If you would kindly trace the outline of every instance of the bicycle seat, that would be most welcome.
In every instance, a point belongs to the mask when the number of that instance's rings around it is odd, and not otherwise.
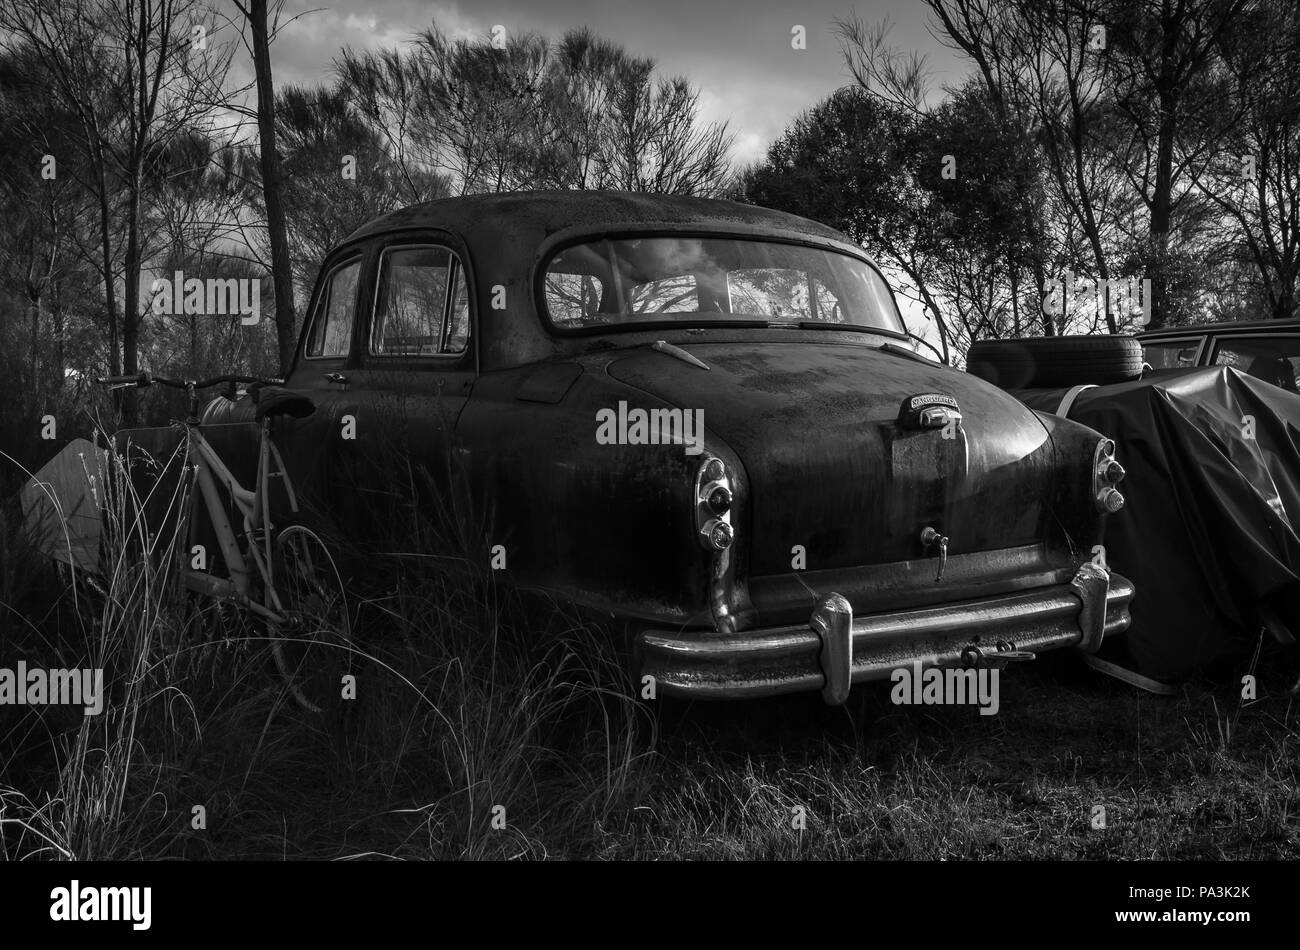
[[[257,389],[255,418],[259,421],[263,419],[286,415],[295,418],[303,418],[312,414],[315,410],[315,404],[312,399],[304,395],[275,387]]]

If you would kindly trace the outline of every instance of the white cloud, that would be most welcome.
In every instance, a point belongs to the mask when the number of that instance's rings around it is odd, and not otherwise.
[[[753,132],[742,132],[736,136],[732,152],[733,163],[739,168],[762,160],[766,154],[768,139],[760,134]]]

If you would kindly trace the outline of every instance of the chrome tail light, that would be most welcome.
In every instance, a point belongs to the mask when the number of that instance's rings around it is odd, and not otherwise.
[[[716,457],[708,457],[701,465],[696,478],[695,492],[696,524],[701,543],[705,548],[715,551],[724,551],[730,547],[734,539],[734,532],[731,522],[731,513],[733,494],[731,479],[724,463]]]
[[[1098,510],[1104,513],[1113,514],[1122,509],[1126,500],[1115,486],[1125,477],[1124,467],[1115,459],[1116,445],[1112,439],[1104,438],[1098,444],[1094,455],[1093,478],[1093,497]]]

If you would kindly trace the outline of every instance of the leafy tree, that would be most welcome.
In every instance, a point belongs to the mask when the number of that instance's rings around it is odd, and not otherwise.
[[[215,23],[213,15],[196,0],[74,0],[54,6],[41,0],[10,0],[0,8],[0,42],[5,50],[35,57],[62,107],[76,116],[77,160],[87,165],[86,181],[99,200],[101,277],[111,329],[110,369],[131,374],[138,370],[140,325],[145,313],[140,293],[145,250],[141,227],[147,199],[144,187],[146,165],[159,149],[210,114],[222,100],[222,88],[229,60],[229,49],[206,34],[206,24]],[[134,390],[124,390],[124,414],[129,423],[135,416]],[[117,241],[114,222],[121,221],[125,233]],[[121,331],[119,348],[116,331],[119,309]],[[120,275],[122,290],[120,306],[116,288]],[[196,24],[204,31],[199,39],[192,30]]]
[[[338,87],[289,87],[282,89],[277,108],[277,137],[282,153],[289,241],[294,270],[302,283],[311,279],[314,267],[349,234],[371,218],[401,206],[404,192],[404,173],[386,151],[381,140]],[[444,179],[420,177],[415,187],[420,195],[439,196],[449,193]]]

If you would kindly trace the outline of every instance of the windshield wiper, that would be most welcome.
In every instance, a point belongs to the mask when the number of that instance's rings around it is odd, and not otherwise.
[[[849,330],[853,331],[874,333],[887,332],[875,327],[846,323],[833,323],[817,320],[805,320],[798,323],[799,328],[806,329]]]

